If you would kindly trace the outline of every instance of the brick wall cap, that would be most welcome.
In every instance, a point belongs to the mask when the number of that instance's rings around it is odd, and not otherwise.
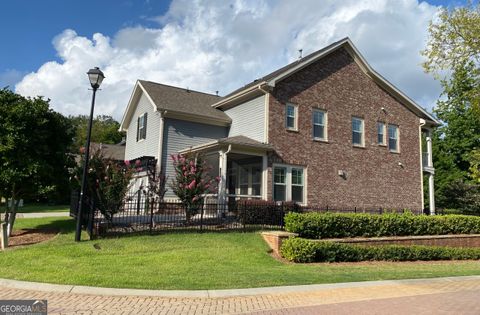
[[[299,235],[297,233],[293,233],[284,231],[264,231],[266,232],[261,232],[261,235],[264,236],[268,236],[285,237],[295,237]]]

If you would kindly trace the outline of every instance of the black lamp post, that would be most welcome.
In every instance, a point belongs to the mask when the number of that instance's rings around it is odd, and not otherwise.
[[[85,152],[83,170],[81,185],[80,197],[78,210],[77,215],[76,230],[75,237],[75,241],[80,241],[81,237],[82,213],[84,202],[85,195],[86,191],[87,177],[87,172],[89,161],[91,134],[92,125],[96,92],[105,77],[102,71],[97,67],[95,67],[87,72],[91,86],[93,90],[92,100],[89,120],[87,134],[87,138],[85,148]]]

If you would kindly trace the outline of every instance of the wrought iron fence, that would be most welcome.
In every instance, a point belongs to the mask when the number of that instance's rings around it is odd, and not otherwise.
[[[191,209],[192,215],[187,217],[187,212],[183,204],[177,201],[158,201],[150,200],[143,192],[139,191],[134,194],[128,195],[120,211],[111,215],[106,215],[93,203],[86,202],[82,216],[82,225],[89,233],[92,238],[105,236],[138,233],[159,233],[169,231],[228,231],[232,230],[243,231],[274,229],[284,229],[284,215],[289,212],[332,212],[382,214],[388,212],[405,212],[403,209],[366,208],[355,207],[351,208],[333,207],[328,205],[322,206],[301,206],[292,202],[277,203],[272,201],[256,200],[232,200],[226,204],[221,204],[214,202],[210,199],[202,205],[196,209]],[[76,217],[79,201],[79,192],[72,192],[70,215]],[[412,211],[416,214],[421,214],[423,211]]]

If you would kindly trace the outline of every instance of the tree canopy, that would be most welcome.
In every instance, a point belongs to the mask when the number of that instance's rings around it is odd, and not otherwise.
[[[92,128],[91,141],[94,142],[106,144],[117,144],[122,140],[124,133],[118,131],[120,125],[113,117],[105,115],[100,115],[94,118]],[[75,129],[74,142],[72,152],[77,153],[81,147],[85,146],[87,129],[89,117],[84,115],[77,116],[71,116],[69,117]]]
[[[18,200],[22,198],[34,198],[47,195],[57,191],[58,187],[68,187],[68,170],[71,160],[67,153],[72,141],[73,131],[69,120],[60,114],[55,112],[49,108],[49,102],[40,97],[32,98],[26,98],[4,88],[0,93],[0,196],[12,200]],[[17,209],[7,209],[14,213]]]

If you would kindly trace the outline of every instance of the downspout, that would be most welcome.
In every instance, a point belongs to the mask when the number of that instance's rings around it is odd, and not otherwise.
[[[423,164],[423,157],[422,138],[422,127],[426,125],[426,121],[424,119],[420,119],[419,130],[419,138],[420,158],[420,166],[421,184],[421,197],[422,211],[423,211],[425,207],[424,200],[424,183]]]

